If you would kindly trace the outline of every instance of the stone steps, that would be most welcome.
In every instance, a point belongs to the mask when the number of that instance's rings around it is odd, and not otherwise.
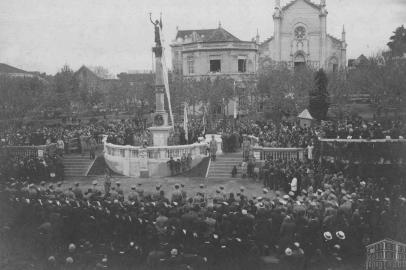
[[[233,167],[240,164],[242,161],[242,153],[230,153],[232,154],[228,154],[220,155],[216,157],[216,161],[212,161],[210,165],[209,171],[207,177],[207,179],[215,180],[216,179],[232,179],[231,176],[231,172]]]
[[[88,154],[84,155],[72,154],[74,155],[65,155],[63,159],[64,167],[64,172],[66,177],[75,176],[86,176],[89,170],[93,164],[95,160],[89,158]]]

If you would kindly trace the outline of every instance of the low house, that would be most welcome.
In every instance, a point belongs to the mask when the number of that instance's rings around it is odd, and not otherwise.
[[[380,269],[389,270],[397,270],[406,269],[406,244],[401,243],[388,238],[382,240],[371,244],[366,247],[366,270],[382,270]]]
[[[298,115],[298,117],[300,125],[302,128],[309,127],[311,126],[314,120],[314,118],[313,118],[307,108],[303,112]]]

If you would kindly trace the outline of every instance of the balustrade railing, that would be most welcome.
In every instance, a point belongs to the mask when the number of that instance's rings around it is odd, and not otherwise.
[[[272,160],[276,160],[280,159],[285,160],[302,160],[304,159],[304,155],[305,149],[301,148],[276,148],[258,147],[254,147],[253,150],[254,155],[257,160],[264,160],[268,159]]]
[[[56,152],[56,145],[57,144],[53,143],[48,145],[30,146],[6,146],[2,147],[2,152],[7,155],[23,157],[38,157],[42,155],[55,156]]]
[[[206,155],[207,144],[182,145],[178,146],[154,147],[149,147],[145,148],[139,147],[129,146],[113,145],[115,144],[105,143],[105,151],[108,155],[112,156],[126,158],[124,157],[133,158],[139,158],[139,151],[147,151],[147,155],[148,159],[170,159],[172,156],[174,159],[181,158],[185,153],[186,157],[189,153],[193,155],[191,156]]]

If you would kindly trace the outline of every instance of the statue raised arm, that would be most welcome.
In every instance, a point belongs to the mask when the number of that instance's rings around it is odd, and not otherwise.
[[[162,21],[157,20],[153,21],[151,16],[153,15],[150,12],[150,20],[153,25],[154,25],[155,33],[155,42],[157,47],[161,47],[160,30],[161,27],[162,29]]]

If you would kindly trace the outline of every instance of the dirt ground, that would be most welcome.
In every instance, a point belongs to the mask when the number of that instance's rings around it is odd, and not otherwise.
[[[196,194],[197,191],[200,191],[200,184],[205,185],[204,192],[207,194],[215,194],[216,189],[221,185],[224,186],[226,193],[234,192],[235,193],[239,192],[241,185],[245,188],[244,194],[250,198],[253,196],[261,196],[262,194],[263,185],[259,180],[255,181],[251,179],[242,179],[238,178],[232,179],[214,179],[216,180],[201,178],[178,177],[158,178],[136,178],[117,176],[111,177],[112,187],[116,182],[120,182],[126,198],[130,191],[132,186],[141,183],[145,193],[153,192],[158,184],[162,185],[161,189],[165,191],[165,196],[170,196],[176,183],[185,185],[184,190],[186,190],[188,196],[192,196]],[[104,176],[89,176],[85,177],[71,177],[66,179],[63,183],[63,187],[66,188],[73,185],[75,182],[79,182],[84,191],[92,186],[92,181],[97,180],[99,189],[104,192],[103,184],[104,180]],[[270,195],[274,194],[271,190],[269,194]]]

